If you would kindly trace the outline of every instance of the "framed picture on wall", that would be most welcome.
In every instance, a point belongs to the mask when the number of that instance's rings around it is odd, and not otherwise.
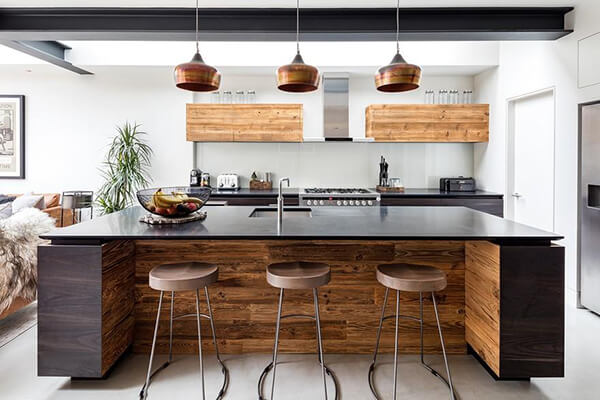
[[[0,179],[25,179],[25,116],[24,95],[0,95]]]

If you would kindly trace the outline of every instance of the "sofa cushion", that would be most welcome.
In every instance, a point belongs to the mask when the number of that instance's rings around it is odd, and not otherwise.
[[[12,203],[12,209],[14,214],[25,208],[36,208],[40,210],[44,209],[44,197],[41,195],[24,195],[16,198]]]
[[[15,200],[16,196],[6,195],[0,194],[0,204],[3,204],[11,202],[14,200]]]
[[[43,195],[44,197],[44,208],[50,208],[55,207],[60,205],[60,194],[56,193],[48,193]]]
[[[6,219],[12,215],[12,202],[6,202],[8,203],[0,204],[0,220]]]

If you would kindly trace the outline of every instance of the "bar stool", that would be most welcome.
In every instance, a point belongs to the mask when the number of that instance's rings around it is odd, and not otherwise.
[[[259,400],[266,400],[263,396],[263,386],[269,371],[273,370],[272,375],[270,399],[273,400],[274,394],[280,326],[280,320],[288,318],[308,318],[316,321],[318,359],[321,366],[322,377],[324,388],[324,399],[328,399],[326,374],[330,376],[334,384],[335,392],[334,399],[338,399],[338,385],[336,377],[324,362],[323,356],[318,296],[318,288],[330,282],[331,274],[329,264],[297,261],[272,264],[267,266],[267,282],[272,286],[280,289],[276,327],[276,332],[272,362],[262,371],[258,384],[258,392]],[[294,314],[282,315],[282,306],[285,289],[312,289],[313,293],[315,312],[314,316],[302,314]]]
[[[197,320],[199,354],[202,389],[202,399],[205,400],[205,393],[204,370],[202,351],[200,318],[207,318],[210,322],[217,359],[221,366],[221,371],[223,375],[223,384],[216,398],[218,400],[222,399],[227,389],[229,382],[229,372],[220,357],[215,331],[212,312],[208,290],[208,286],[218,281],[218,267],[210,264],[198,262],[187,262],[174,264],[163,264],[152,269],[149,275],[149,286],[153,289],[160,291],[159,302],[148,369],[145,383],[140,393],[140,399],[146,399],[152,378],[159,372],[169,366],[172,360],[173,320],[194,316]],[[156,343],[164,291],[171,291],[169,337],[169,355],[168,361],[151,374],[152,365]],[[175,291],[196,290],[196,313],[182,315],[174,318],[173,314]],[[200,313],[199,306],[199,292],[200,288],[204,288],[209,315]]]
[[[435,297],[435,292],[442,290],[447,286],[447,280],[444,272],[436,268],[430,266],[407,264],[387,264],[377,266],[376,278],[386,289],[377,336],[373,361],[369,368],[368,378],[371,391],[375,399],[381,399],[375,387],[374,380],[374,373],[381,333],[384,320],[395,317],[394,379],[393,386],[393,399],[396,400],[398,356],[398,348],[399,318],[420,322],[420,355],[421,365],[434,375],[443,381],[450,390],[450,400],[455,400],[455,394],[451,378]],[[423,292],[431,292],[431,293],[447,376],[447,380],[424,361],[423,348]],[[413,292],[419,292],[420,318],[399,314],[400,300],[400,291]],[[390,288],[396,290],[396,311],[395,315],[384,316]]]

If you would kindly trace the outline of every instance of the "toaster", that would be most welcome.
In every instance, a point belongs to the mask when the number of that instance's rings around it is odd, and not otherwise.
[[[239,179],[239,175],[230,173],[228,174],[224,174],[218,175],[217,180],[217,190],[237,190],[240,188]]]
[[[471,177],[467,178],[460,176],[456,178],[440,178],[440,191],[445,192],[472,192],[476,191],[475,179]]]

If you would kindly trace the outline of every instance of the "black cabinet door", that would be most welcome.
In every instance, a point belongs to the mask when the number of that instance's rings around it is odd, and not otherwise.
[[[381,206],[461,206],[488,213],[496,216],[503,217],[503,198],[491,198],[461,197],[457,198],[423,197],[382,197],[381,202]]]
[[[277,196],[269,197],[245,196],[235,196],[211,196],[209,200],[212,201],[223,201],[227,202],[227,205],[236,206],[268,206],[277,204]],[[285,205],[298,205],[298,197],[284,197]]]

